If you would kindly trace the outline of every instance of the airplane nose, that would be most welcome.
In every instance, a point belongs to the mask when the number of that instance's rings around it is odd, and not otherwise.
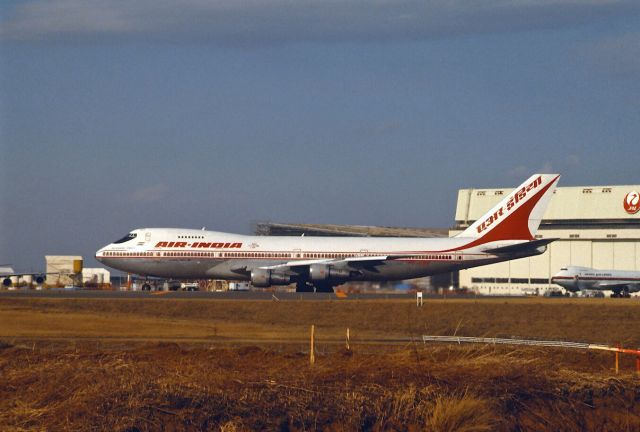
[[[102,262],[102,258],[104,257],[104,251],[105,247],[104,247],[95,252],[95,259],[100,262]]]

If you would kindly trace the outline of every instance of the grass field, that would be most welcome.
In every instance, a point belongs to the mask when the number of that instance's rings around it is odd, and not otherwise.
[[[622,355],[619,374],[613,373],[614,354],[587,351],[495,346],[426,345],[415,342],[390,344],[373,341],[418,338],[421,334],[536,338],[640,346],[639,302],[611,299],[428,300],[421,309],[409,301],[225,301],[151,298],[147,299],[1,299],[0,309],[0,430],[382,430],[486,431],[493,430],[583,430],[640,431],[640,379],[634,374],[634,357]],[[308,365],[309,325],[316,325],[317,346],[316,365]],[[344,349],[345,328],[351,329],[351,350]]]

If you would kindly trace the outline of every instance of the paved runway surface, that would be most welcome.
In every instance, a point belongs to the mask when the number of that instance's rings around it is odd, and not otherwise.
[[[415,299],[415,293],[393,293],[349,294],[345,297],[339,297],[332,293],[304,293],[286,292],[248,291],[209,292],[197,291],[192,292],[176,291],[161,291],[153,292],[131,291],[106,291],[55,289],[45,290],[24,290],[0,291],[0,298],[64,298],[87,299],[127,299],[138,298],[161,299],[200,299],[223,300],[327,300],[382,299],[405,300]],[[434,298],[442,298],[442,296],[434,296]]]

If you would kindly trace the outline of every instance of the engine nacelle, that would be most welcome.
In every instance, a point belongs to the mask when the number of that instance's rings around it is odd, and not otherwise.
[[[45,276],[41,275],[36,275],[33,280],[39,285],[43,284],[45,280]]]
[[[3,286],[8,287],[12,286],[12,282],[11,278],[7,277],[5,278],[4,278],[2,282]]]
[[[268,269],[254,269],[251,273],[251,282],[253,286],[258,287],[268,287],[274,285],[287,285],[291,283],[291,276],[283,273],[278,273]]]
[[[329,265],[321,264],[313,264],[309,266],[309,277],[312,282],[322,282],[339,281],[343,281],[347,280],[351,278],[355,272],[348,269],[339,269]]]

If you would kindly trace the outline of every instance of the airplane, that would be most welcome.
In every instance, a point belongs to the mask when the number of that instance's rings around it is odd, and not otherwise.
[[[551,278],[551,282],[561,286],[567,290],[573,292],[588,290],[604,291],[609,290],[613,291],[612,297],[630,297],[630,293],[640,291],[640,272],[634,271],[608,270],[601,270],[592,268],[576,266],[570,266],[563,268]]]
[[[254,287],[284,286],[295,283],[297,292],[332,292],[335,286],[351,281],[383,281],[412,279],[541,254],[554,239],[536,239],[535,235],[560,176],[555,174],[534,174],[482,217],[457,236],[449,238],[369,238],[290,236],[253,236],[202,230],[167,228],[149,228],[135,229],[122,238],[98,250],[95,255],[96,259],[107,266],[140,276],[176,279],[214,279],[250,281]],[[149,282],[142,285],[142,290],[151,290]]]
[[[19,280],[25,276],[32,276],[33,280],[36,284],[41,285],[44,281],[47,273],[38,272],[34,273],[30,272],[26,272],[16,273],[12,267],[8,265],[4,264],[0,266],[0,278],[2,278],[2,285],[6,288],[11,287],[13,282],[11,277],[15,277]]]

